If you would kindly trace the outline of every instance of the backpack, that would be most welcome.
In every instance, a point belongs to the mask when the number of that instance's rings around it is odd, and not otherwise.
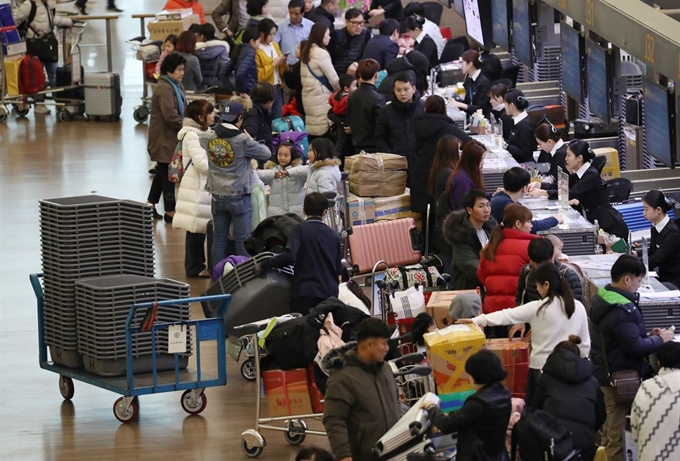
[[[515,461],[518,447],[519,447],[519,460],[524,461],[565,461],[576,457],[579,453],[573,448],[571,434],[559,420],[546,412],[535,408],[527,408],[521,413],[521,418],[514,426],[512,430],[512,441],[511,460]]]
[[[27,54],[21,61],[19,68],[19,92],[25,95],[29,95],[38,93],[46,88],[46,84],[45,75],[42,62],[36,57]]]
[[[36,15],[37,11],[37,6],[34,1],[30,0],[31,6],[30,12],[28,18],[17,27],[17,31],[19,32],[21,39],[25,39],[26,35],[31,23],[35,20]]]
[[[320,336],[319,329],[312,327],[309,323],[309,316],[302,316],[276,325],[269,334],[266,339],[268,350],[270,350],[281,370],[289,370],[297,368],[306,368],[309,364],[313,362],[318,352],[318,348],[317,343]]]
[[[174,151],[172,156],[171,161],[168,167],[168,178],[170,182],[176,183],[180,183],[186,171],[192,163],[191,159],[185,168],[183,163],[183,159],[182,150],[183,141],[179,141]]]

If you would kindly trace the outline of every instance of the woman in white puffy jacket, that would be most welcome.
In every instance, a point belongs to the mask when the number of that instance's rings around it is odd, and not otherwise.
[[[182,144],[182,158],[185,172],[180,183],[176,201],[176,211],[172,223],[174,228],[186,230],[185,249],[185,272],[187,277],[208,277],[209,273],[205,266],[206,260],[204,246],[208,222],[211,220],[211,195],[205,189],[209,166],[206,152],[200,145],[199,136],[210,129],[214,122],[214,106],[205,100],[195,100],[186,107],[182,130],[178,132],[178,139]]]
[[[19,26],[30,19],[33,3],[35,6],[35,15],[33,19],[27,27],[26,39],[41,38],[54,31],[53,26],[68,27],[72,27],[72,19],[55,14],[56,3],[55,0],[23,0],[16,3],[12,10],[12,14],[17,26]],[[50,87],[56,87],[56,71],[58,66],[58,62],[42,62],[47,74]],[[44,106],[40,105],[36,107],[36,112],[41,113],[50,113],[49,109]]]
[[[303,165],[300,154],[292,143],[284,143],[278,146],[276,161],[268,161],[264,166],[265,170],[259,170],[258,175],[261,180],[270,187],[269,205],[267,213],[268,217],[290,213],[294,213],[303,216],[303,206],[305,194],[304,186],[308,176],[308,167]]]

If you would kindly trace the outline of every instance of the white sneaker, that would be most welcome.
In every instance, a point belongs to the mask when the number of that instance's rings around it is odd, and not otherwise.
[[[36,105],[34,109],[34,113],[39,114],[49,114],[51,113],[50,108],[44,105]]]

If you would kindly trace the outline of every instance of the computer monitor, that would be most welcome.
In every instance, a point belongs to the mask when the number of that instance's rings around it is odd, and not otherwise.
[[[496,47],[493,42],[492,31],[493,27],[491,7],[491,0],[463,0],[465,15],[465,19],[467,35],[474,39],[486,48],[490,49]]]
[[[645,77],[643,81],[644,109],[644,125],[647,153],[668,167],[673,168],[676,160],[674,156],[675,148],[675,141],[676,117],[673,99],[667,87],[661,86]]]
[[[510,28],[509,24],[510,18],[509,12],[512,10],[509,7],[509,0],[492,0],[492,21],[493,25],[492,30],[492,39],[495,44],[507,51],[511,51],[510,42]]]
[[[533,46],[533,28],[532,13],[533,7],[530,5],[528,0],[513,0],[513,9],[512,14],[514,43],[513,44],[513,50],[517,58],[529,68],[533,68],[534,59]]]
[[[465,14],[463,0],[453,0],[453,8],[456,13],[462,17],[465,18]]]
[[[579,31],[562,22],[560,25],[561,45],[562,67],[562,86],[565,92],[575,100],[581,103],[583,96],[583,78],[584,62],[583,58],[585,45],[584,39]]]
[[[612,115],[611,104],[611,88],[613,59],[608,49],[604,48],[588,38],[586,45],[586,82],[588,99],[590,112],[596,115],[606,122],[610,121]]]

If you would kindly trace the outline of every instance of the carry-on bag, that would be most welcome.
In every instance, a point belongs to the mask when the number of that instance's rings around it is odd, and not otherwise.
[[[72,68],[71,64],[67,64],[56,69],[56,83],[57,87],[68,87],[72,85]],[[66,90],[55,94],[55,99],[64,99],[84,101],[85,97],[85,92],[84,87],[80,87]],[[84,70],[82,66],[80,68],[81,82],[84,82]]]
[[[22,95],[29,95],[38,93],[46,88],[46,80],[42,62],[37,57],[27,55],[22,60],[19,66],[19,90]]]
[[[349,237],[349,243],[352,265],[358,269],[358,273],[362,274],[370,272],[376,263],[381,260],[387,261],[388,266],[395,266],[415,264],[419,262],[421,258],[418,242],[418,235],[415,220],[410,218],[384,221],[363,225],[353,226],[352,233]]]
[[[85,112],[96,121],[118,121],[120,117],[122,104],[122,100],[119,74],[108,72],[96,72],[84,74],[85,96]]]
[[[306,127],[301,117],[297,116],[283,116],[285,117],[278,118],[272,121],[272,131],[278,133],[293,131],[300,133],[307,133]],[[302,149],[302,153],[305,160],[307,159],[308,148],[309,146],[309,139],[306,137],[299,141],[299,145]]]

